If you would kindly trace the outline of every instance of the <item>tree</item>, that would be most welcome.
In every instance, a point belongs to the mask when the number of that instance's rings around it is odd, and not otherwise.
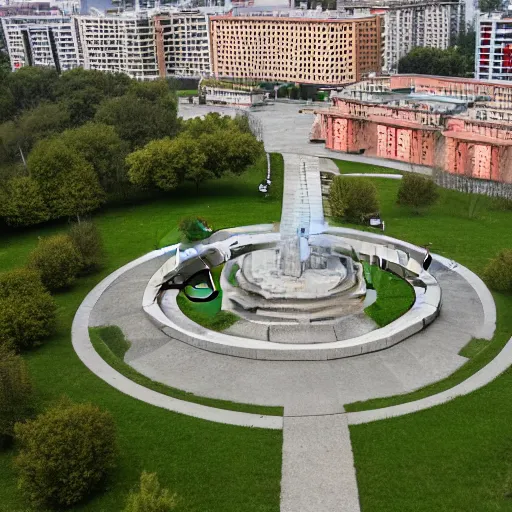
[[[93,211],[103,204],[106,198],[93,167],[87,162],[83,156],[70,147],[59,137],[43,140],[38,143],[30,154],[27,163],[32,178],[36,180],[40,188],[43,198],[49,209],[51,218],[67,217],[74,216],[78,217]]]
[[[0,274],[0,344],[18,352],[41,344],[42,340],[52,334],[55,324],[56,305],[50,294],[45,289],[37,271],[21,268]]]
[[[5,81],[13,96],[15,106],[17,111],[36,107],[41,101],[53,101],[55,97],[54,93],[56,85],[59,79],[59,75],[54,69],[46,67],[41,67],[25,66],[13,73],[8,74]]]
[[[87,274],[95,271],[102,267],[104,259],[104,250],[101,235],[95,224],[89,221],[82,222],[73,224],[69,232],[70,238],[80,255],[81,267],[81,273]]]
[[[85,70],[81,68],[77,68],[63,73],[56,87],[55,93],[57,100],[63,104],[70,113],[72,124],[74,126],[78,126],[88,121],[93,119],[100,103],[106,98],[111,98],[121,96],[126,93],[131,82],[129,77],[121,73],[106,73],[95,70]]]
[[[97,406],[90,404],[74,404],[67,400],[61,402],[36,418],[25,423],[15,425],[15,435],[22,447],[14,462],[19,474],[19,487],[29,500],[37,507],[69,507],[78,503],[99,487],[110,469],[114,467],[117,453],[115,427],[113,420],[109,412],[100,410]]]
[[[11,226],[28,226],[44,222],[49,219],[49,212],[43,199],[37,182],[30,177],[23,176],[11,178],[6,184],[5,189],[5,194],[0,205],[0,216],[4,218],[7,224]]]
[[[464,57],[458,49],[453,47],[443,50],[437,48],[423,47],[415,48],[406,55],[400,59],[398,66],[398,73],[425,74],[443,76],[453,76],[464,77],[473,72],[473,66],[470,58]]]
[[[152,140],[163,138],[167,136],[171,137],[175,135],[178,129],[177,112],[177,102],[173,94],[169,91],[163,96],[153,99],[156,90],[143,88],[141,84],[139,88],[134,88],[124,96],[107,100],[100,105],[95,117],[96,121],[113,126],[121,138],[130,144],[131,149],[140,148]]]
[[[501,12],[503,9],[503,1],[501,0],[479,0],[478,4],[479,6],[480,11],[485,12],[483,13],[497,12]]]
[[[40,239],[38,245],[32,252],[29,257],[29,267],[38,271],[41,277],[41,281],[49,290],[53,291],[69,287],[73,284],[82,266],[80,254],[68,235],[56,235],[49,237]]]
[[[14,435],[14,427],[15,423],[23,421],[31,415],[33,407],[32,400],[32,387],[27,365],[23,359],[5,346],[0,344],[0,448],[5,445],[9,445]]]
[[[512,249],[503,249],[495,258],[490,261],[484,270],[484,279],[489,286],[494,290],[504,292],[512,292]]]
[[[6,121],[12,118],[16,111],[14,96],[9,88],[5,86],[0,86],[0,122]],[[0,51],[0,58],[2,54]],[[0,77],[2,76],[0,70]]]
[[[127,163],[129,167],[128,174],[131,182],[137,185],[146,187],[154,185],[163,190],[169,191],[174,189],[186,179],[195,182],[197,187],[205,179],[214,175],[205,168],[206,158],[199,141],[193,139],[185,133],[173,139],[165,139],[153,141],[140,150],[134,152],[127,157]]]
[[[157,477],[156,473],[150,473],[143,471],[140,478],[140,489],[137,491],[133,491],[129,494],[124,512],[170,512],[176,507],[177,503],[176,496],[171,494],[167,489],[162,489]]]
[[[350,222],[360,223],[365,222],[367,218],[378,213],[379,209],[379,204],[377,196],[377,190],[374,184],[369,180],[362,178],[355,178],[343,176],[336,176],[332,182],[329,193],[329,200],[332,216],[336,218],[344,219]]]
[[[420,213],[421,210],[425,209],[434,204],[437,200],[439,195],[437,186],[431,179],[412,173],[407,173],[403,175],[398,192],[397,200],[398,204],[412,208],[416,213]]]
[[[229,144],[227,154],[227,168],[226,170],[235,174],[241,174],[247,167],[255,162],[259,156],[263,155],[263,143],[260,142],[250,133],[235,132],[230,134],[229,139]]]
[[[105,191],[109,191],[113,189],[116,183],[125,181],[124,162],[127,152],[127,144],[121,140],[113,127],[99,123],[88,122],[80,127],[73,129],[64,131],[60,136],[60,140],[68,147],[72,149],[83,157],[93,168],[98,177],[100,184]]]

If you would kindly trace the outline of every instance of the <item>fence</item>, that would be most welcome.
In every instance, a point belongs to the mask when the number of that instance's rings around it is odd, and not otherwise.
[[[501,197],[509,199],[512,199],[512,184],[487,180],[478,179],[460,175],[448,173],[437,169],[434,173],[434,181],[441,187],[467,193],[473,193],[487,195],[493,197]]]

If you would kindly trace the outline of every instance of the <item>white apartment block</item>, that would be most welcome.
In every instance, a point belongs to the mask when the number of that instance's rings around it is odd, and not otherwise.
[[[495,13],[482,15],[479,19],[477,27],[477,33],[475,67],[475,78],[485,80],[512,80],[512,14],[503,14]]]
[[[13,71],[24,66],[47,66],[55,68],[59,72],[70,70],[81,65],[80,52],[73,21],[70,17],[52,16],[17,16],[1,18],[2,27]]]
[[[192,77],[200,77],[210,74],[210,61],[209,22],[207,13],[196,11],[182,11],[180,12],[172,12],[163,15],[159,15],[154,18],[158,61],[161,76]]]
[[[427,0],[338,0],[338,9],[351,14],[380,14],[384,19],[382,35],[383,45],[383,63],[382,72],[387,73],[396,73],[398,69],[398,61],[415,47],[430,47],[442,49],[446,49],[453,43],[465,24],[465,4],[459,1]]]
[[[137,80],[153,80],[159,77],[156,53],[153,19],[145,15],[134,15],[132,16],[75,16],[75,20],[79,36],[84,68],[110,72],[122,72]]]

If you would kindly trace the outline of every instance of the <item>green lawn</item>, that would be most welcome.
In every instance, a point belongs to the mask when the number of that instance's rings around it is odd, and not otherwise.
[[[402,417],[350,427],[361,502],[363,512],[470,512],[512,511],[512,401],[512,370],[510,370],[482,389],[438,407]],[[470,196],[442,189],[439,202],[425,215],[417,216],[396,205],[397,181],[373,179],[379,190],[382,217],[386,222],[386,234],[421,245],[432,241],[432,251],[454,259],[480,275],[486,263],[501,249],[512,246],[512,212],[494,211],[492,199],[481,197],[476,218],[470,218]],[[457,384],[486,364],[495,356],[512,335],[512,295],[494,293],[498,314],[498,328],[492,341],[472,341],[461,353],[472,358],[459,370],[445,380],[409,394],[344,406],[347,410],[359,410],[385,406],[421,398]]]
[[[197,89],[194,89],[190,90],[180,90],[176,91],[177,96],[179,97],[198,96],[198,91]]]
[[[369,265],[367,262],[363,263],[368,287],[377,291],[377,298],[375,302],[365,309],[365,313],[376,322],[378,326],[382,327],[392,322],[407,312],[414,303],[415,297],[413,287],[405,280],[390,272],[386,271],[375,265]]]
[[[279,503],[282,432],[243,428],[212,423],[180,415],[145,404],[120,393],[95,376],[79,360],[71,347],[70,328],[75,311],[89,290],[104,277],[120,266],[157,247],[162,237],[174,227],[183,215],[203,215],[217,228],[243,224],[278,221],[281,213],[281,199],[262,198],[256,187],[266,173],[266,162],[263,158],[260,163],[242,176],[205,183],[197,196],[192,186],[186,186],[167,197],[138,205],[107,209],[96,216],[95,220],[104,237],[108,263],[101,273],[79,280],[72,290],[55,296],[58,303],[58,331],[43,346],[25,356],[34,380],[40,410],[64,394],[77,401],[91,401],[111,411],[116,421],[121,454],[117,468],[108,482],[106,490],[75,510],[108,512],[121,510],[126,494],[136,484],[143,469],[158,472],[161,482],[181,497],[179,511],[202,512],[278,512]],[[23,265],[40,237],[67,230],[67,225],[63,223],[34,229],[0,235],[0,271]],[[11,464],[14,449],[0,454],[0,511],[7,512],[26,510],[26,505],[19,494]]]
[[[342,173],[361,173],[394,174],[402,174],[401,171],[395,169],[378,166],[369,165],[364,163],[354,162],[348,161],[338,160],[332,159],[337,166],[341,174]]]

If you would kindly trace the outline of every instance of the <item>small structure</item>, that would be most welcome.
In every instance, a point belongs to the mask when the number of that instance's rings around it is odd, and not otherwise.
[[[265,97],[266,93],[257,84],[249,83],[241,83],[231,82],[227,80],[207,79],[202,79],[199,84],[199,92],[200,102],[210,104],[250,107],[264,104]]]

